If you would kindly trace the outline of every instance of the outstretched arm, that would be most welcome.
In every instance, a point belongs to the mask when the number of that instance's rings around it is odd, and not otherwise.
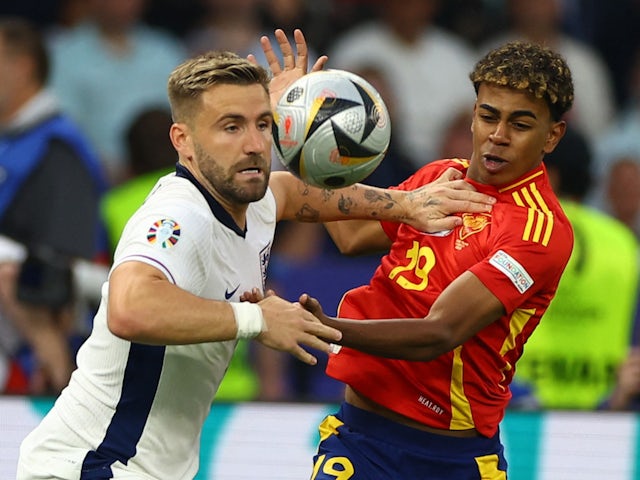
[[[159,270],[142,262],[128,261],[117,266],[112,273],[109,282],[108,313],[108,328],[114,335],[134,342],[159,345],[184,344],[223,341],[238,338],[238,331],[243,324],[231,302],[211,300],[196,296],[169,282]],[[323,340],[334,341],[340,338],[340,332],[321,324],[311,313],[305,311],[298,303],[292,303],[274,295],[265,298],[258,303],[259,310],[241,308],[240,315],[263,322],[251,329],[252,333],[241,338],[254,338],[268,347],[288,352],[306,363],[315,364],[317,360],[300,345],[304,345],[323,351],[329,351],[329,344]],[[252,328],[257,324],[251,321]]]
[[[434,232],[449,230],[461,224],[461,218],[453,214],[459,212],[476,213],[487,212],[494,198],[475,192],[469,184],[461,180],[462,174],[457,170],[452,168],[445,171],[437,180],[417,190],[427,194],[421,201],[409,208],[423,224],[414,224],[412,219],[402,219],[403,222],[412,224],[421,231]],[[348,255],[356,255],[384,251],[390,247],[391,242],[378,221],[349,220],[325,223],[325,227],[341,253]]]
[[[338,344],[383,357],[419,361],[429,361],[457,347],[504,314],[503,306],[475,275],[469,272],[465,272],[447,287],[434,303],[428,315],[421,319],[353,320],[329,317],[323,314],[317,301],[305,294],[301,296],[300,303],[320,319],[325,324],[342,331],[342,339]]]
[[[306,184],[287,172],[273,172],[270,181],[270,186],[276,199],[278,220],[294,220],[312,222],[325,222],[356,219],[363,220],[383,220],[407,223],[421,231],[432,232],[452,228],[461,224],[461,218],[450,215],[456,212],[489,212],[496,201],[493,197],[474,191],[473,187],[462,179],[436,181],[412,191],[390,190],[362,184],[331,190],[316,188]],[[454,178],[455,169],[445,174],[450,178]],[[334,233],[339,237],[340,233],[337,229]]]

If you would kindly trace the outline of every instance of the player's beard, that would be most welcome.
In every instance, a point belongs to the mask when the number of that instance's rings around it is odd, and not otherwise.
[[[230,202],[238,204],[247,204],[262,199],[266,192],[270,174],[270,164],[261,156],[249,157],[243,162],[247,165],[236,164],[233,169],[226,170],[216,161],[214,157],[205,152],[199,144],[194,144],[194,151],[199,170],[209,184],[208,187],[214,189],[221,197]],[[264,173],[262,179],[249,182],[245,182],[245,185],[241,185],[234,179],[239,169],[252,167],[257,165]]]

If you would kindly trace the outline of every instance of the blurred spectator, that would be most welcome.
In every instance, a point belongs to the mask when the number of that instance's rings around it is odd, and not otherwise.
[[[261,33],[260,13],[259,8],[261,0],[201,0],[204,11],[199,22],[190,29],[185,36],[185,43],[189,53],[193,55],[203,53],[210,50],[226,50],[235,52],[241,56],[245,57],[250,53],[258,54],[261,50],[257,41]]]
[[[55,98],[45,87],[49,70],[49,61],[43,40],[37,30],[24,20],[5,17],[0,19],[0,234],[12,239],[3,241],[0,250],[0,321],[5,322],[4,328],[14,328],[27,345],[23,359],[30,375],[30,393],[56,393],[67,384],[73,365],[73,358],[68,340],[75,330],[77,318],[74,285],[75,267],[81,259],[92,261],[105,254],[105,241],[100,225],[98,203],[106,185],[97,157],[77,127],[61,110]]]
[[[272,45],[278,45],[274,35],[274,29],[279,28],[289,35],[297,28],[303,28],[308,49],[309,72],[318,57],[315,47],[322,35],[321,22],[318,21],[307,0],[259,0],[259,13],[261,34],[269,37]],[[248,49],[255,56],[257,61],[264,66],[268,67],[266,59],[258,38]],[[280,61],[282,61],[282,55],[280,50],[276,48],[275,52]]]
[[[571,3],[578,5],[578,12],[572,12],[569,18],[574,19],[580,14],[581,33],[599,52],[611,71],[618,105],[623,105],[627,100],[629,95],[627,82],[632,66],[631,60],[640,46],[640,2],[636,0],[618,0],[612,1],[590,0],[575,0]]]
[[[466,159],[470,157],[473,149],[471,129],[472,111],[467,108],[462,108],[457,115],[452,118],[446,127],[441,140],[439,148],[439,154],[438,158],[462,158]]]
[[[527,388],[530,395],[522,395],[522,390],[514,389],[512,407],[537,405],[543,408],[560,409],[597,409],[616,384],[616,372],[627,356],[631,344],[638,290],[639,252],[638,243],[631,231],[618,221],[582,203],[591,179],[589,166],[591,154],[587,141],[577,130],[568,129],[567,133],[553,152],[544,157],[550,180],[574,229],[575,240],[573,252],[561,280],[555,297],[533,336],[527,341],[514,378],[514,385]]]
[[[606,177],[606,186],[605,199],[608,212],[625,224],[634,232],[638,239],[640,239],[640,157],[622,156],[614,159]]]
[[[87,0],[87,18],[75,26],[52,37],[50,45],[52,54],[52,87],[59,96],[64,107],[83,128],[97,149],[112,184],[116,184],[123,179],[127,169],[125,155],[124,132],[131,119],[141,110],[150,105],[166,105],[166,79],[171,70],[185,58],[185,52],[181,44],[167,33],[147,27],[141,20],[145,10],[146,0]]]
[[[594,167],[594,174],[598,180],[597,187],[590,196],[590,203],[604,210],[619,219],[633,230],[640,239],[640,47],[634,56],[626,83],[629,94],[618,115],[610,127],[600,139],[597,145],[596,163]]]
[[[442,3],[442,9],[437,22],[447,28],[466,40],[470,44],[477,48],[488,39],[491,34],[504,28],[506,21],[504,13],[503,0],[448,0]]]
[[[61,7],[60,0],[47,1],[37,0],[5,1],[0,2],[0,17],[18,17],[23,18],[31,23],[37,28],[46,28],[57,16]]]
[[[570,121],[582,131],[592,141],[607,128],[615,113],[616,107],[614,91],[611,77],[604,61],[593,47],[565,34],[562,29],[563,12],[561,0],[506,0],[509,22],[507,31],[489,39],[479,51],[483,53],[489,49],[512,40],[521,39],[544,44],[557,51],[565,58],[572,71],[575,93],[575,100],[573,108],[569,113]]]
[[[618,371],[618,381],[615,389],[605,406],[611,410],[629,410],[640,411],[640,346],[636,345],[619,368]]]
[[[378,16],[372,21],[355,26],[338,37],[330,51],[328,67],[354,70],[364,65],[375,65],[385,73],[397,104],[397,113],[394,120],[394,134],[410,158],[415,169],[437,157],[438,144],[446,124],[450,121],[452,113],[473,103],[473,92],[467,88],[468,74],[473,66],[473,53],[462,39],[434,24],[440,5],[440,0],[407,0],[400,2],[376,2]]]
[[[58,5],[57,14],[51,23],[46,27],[46,36],[49,41],[59,33],[74,27],[78,24],[86,19],[89,13],[89,6],[86,0],[59,0]]]
[[[205,10],[203,4],[202,0],[150,0],[145,13],[145,21],[150,25],[163,29],[172,33],[176,37],[183,38],[190,30],[196,21],[201,18]]]

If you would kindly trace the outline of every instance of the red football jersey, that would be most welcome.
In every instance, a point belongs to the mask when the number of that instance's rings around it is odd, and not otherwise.
[[[510,397],[509,385],[513,377],[515,364],[522,353],[524,344],[536,327],[552,298],[572,250],[573,234],[570,224],[549,184],[546,169],[542,165],[510,185],[498,188],[469,181],[480,191],[495,196],[498,200],[489,214],[462,214],[463,225],[451,231],[429,234],[418,231],[408,225],[384,222],[382,226],[393,243],[389,253],[383,257],[369,284],[349,291],[344,296],[338,310],[338,317],[355,319],[418,318],[425,317],[436,298],[455,279],[465,271],[472,271],[503,304],[506,314],[455,349],[428,362],[407,361],[382,358],[343,347],[329,358],[327,374],[345,383],[372,400],[398,413],[435,428],[455,430],[475,428],[483,435],[491,436],[496,432]],[[466,173],[468,160],[439,160],[426,165],[397,188],[411,190],[435,180],[446,168],[453,166]]]

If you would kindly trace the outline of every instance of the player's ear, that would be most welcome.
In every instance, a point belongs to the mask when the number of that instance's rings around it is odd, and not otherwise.
[[[169,135],[173,145],[180,157],[188,158],[193,156],[192,138],[188,126],[184,123],[173,123],[170,129]]]
[[[555,148],[564,135],[566,131],[566,121],[559,121],[552,124],[547,136],[547,140],[543,149],[543,153],[547,154],[552,152]]]

